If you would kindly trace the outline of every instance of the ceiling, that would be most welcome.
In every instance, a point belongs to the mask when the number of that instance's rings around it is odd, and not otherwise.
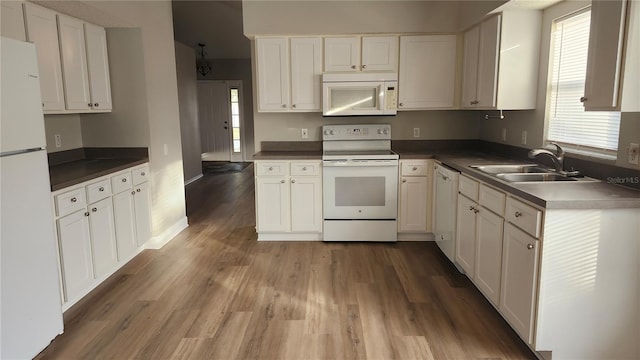
[[[198,43],[205,43],[206,57],[212,59],[250,59],[250,42],[243,34],[242,0],[227,1],[207,0],[203,1],[173,0],[172,3],[175,40],[199,50]]]

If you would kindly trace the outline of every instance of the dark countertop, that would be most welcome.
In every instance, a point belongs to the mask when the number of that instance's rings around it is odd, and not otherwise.
[[[137,151],[126,152],[121,149],[110,156],[102,148],[99,152],[86,149],[82,152],[75,149],[66,154],[65,162],[60,162],[56,159],[50,160],[49,172],[50,176],[51,190],[56,191],[113,173],[138,165],[148,162],[148,157],[145,152]],[[52,156],[60,158],[58,154],[50,154],[50,158]]]

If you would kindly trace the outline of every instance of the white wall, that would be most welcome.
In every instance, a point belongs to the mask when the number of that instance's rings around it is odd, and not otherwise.
[[[198,102],[196,69],[196,59],[194,49],[180,42],[176,42],[176,65],[177,73],[182,146],[183,166],[184,178],[185,182],[202,176],[200,129],[198,117]]]
[[[79,148],[83,147],[83,143],[80,116],[77,114],[70,114],[68,115],[45,115],[44,118],[47,148],[47,152],[50,153]],[[59,149],[55,147],[55,138],[53,137],[57,134],[60,135],[62,145]]]
[[[535,110],[523,111],[504,111],[506,119],[502,120],[493,119],[484,121],[481,127],[481,139],[489,141],[498,142],[520,147],[531,148],[539,147],[543,145],[545,129],[545,118],[547,103],[547,86],[550,77],[549,70],[549,62],[551,27],[554,20],[572,12],[590,5],[590,1],[575,0],[562,2],[544,10],[543,15],[537,99],[537,105]],[[640,169],[638,165],[628,164],[626,160],[628,146],[630,142],[640,143],[640,113],[634,112],[623,112],[621,118],[618,157],[617,161],[608,161],[591,158],[593,161],[612,164],[627,168]],[[638,68],[640,61],[637,50],[634,57],[630,57],[626,60],[627,66],[627,71],[635,71],[634,74],[638,74]],[[527,131],[527,143],[522,145],[521,141],[522,131]],[[503,142],[501,136],[503,127],[507,129],[507,141]],[[623,103],[630,100],[623,94]],[[636,104],[639,99],[635,99]]]

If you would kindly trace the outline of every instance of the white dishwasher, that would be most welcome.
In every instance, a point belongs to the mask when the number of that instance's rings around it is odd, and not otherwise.
[[[441,164],[435,164],[434,199],[434,204],[433,227],[436,243],[444,254],[455,264],[455,248],[456,226],[457,201],[458,189],[458,181],[460,173]]]

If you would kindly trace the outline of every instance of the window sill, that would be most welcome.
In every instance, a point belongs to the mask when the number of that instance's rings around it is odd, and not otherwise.
[[[589,150],[581,148],[577,148],[568,146],[561,145],[566,155],[576,158],[591,161],[613,165],[615,165],[617,158],[617,153],[613,154],[607,154]]]

